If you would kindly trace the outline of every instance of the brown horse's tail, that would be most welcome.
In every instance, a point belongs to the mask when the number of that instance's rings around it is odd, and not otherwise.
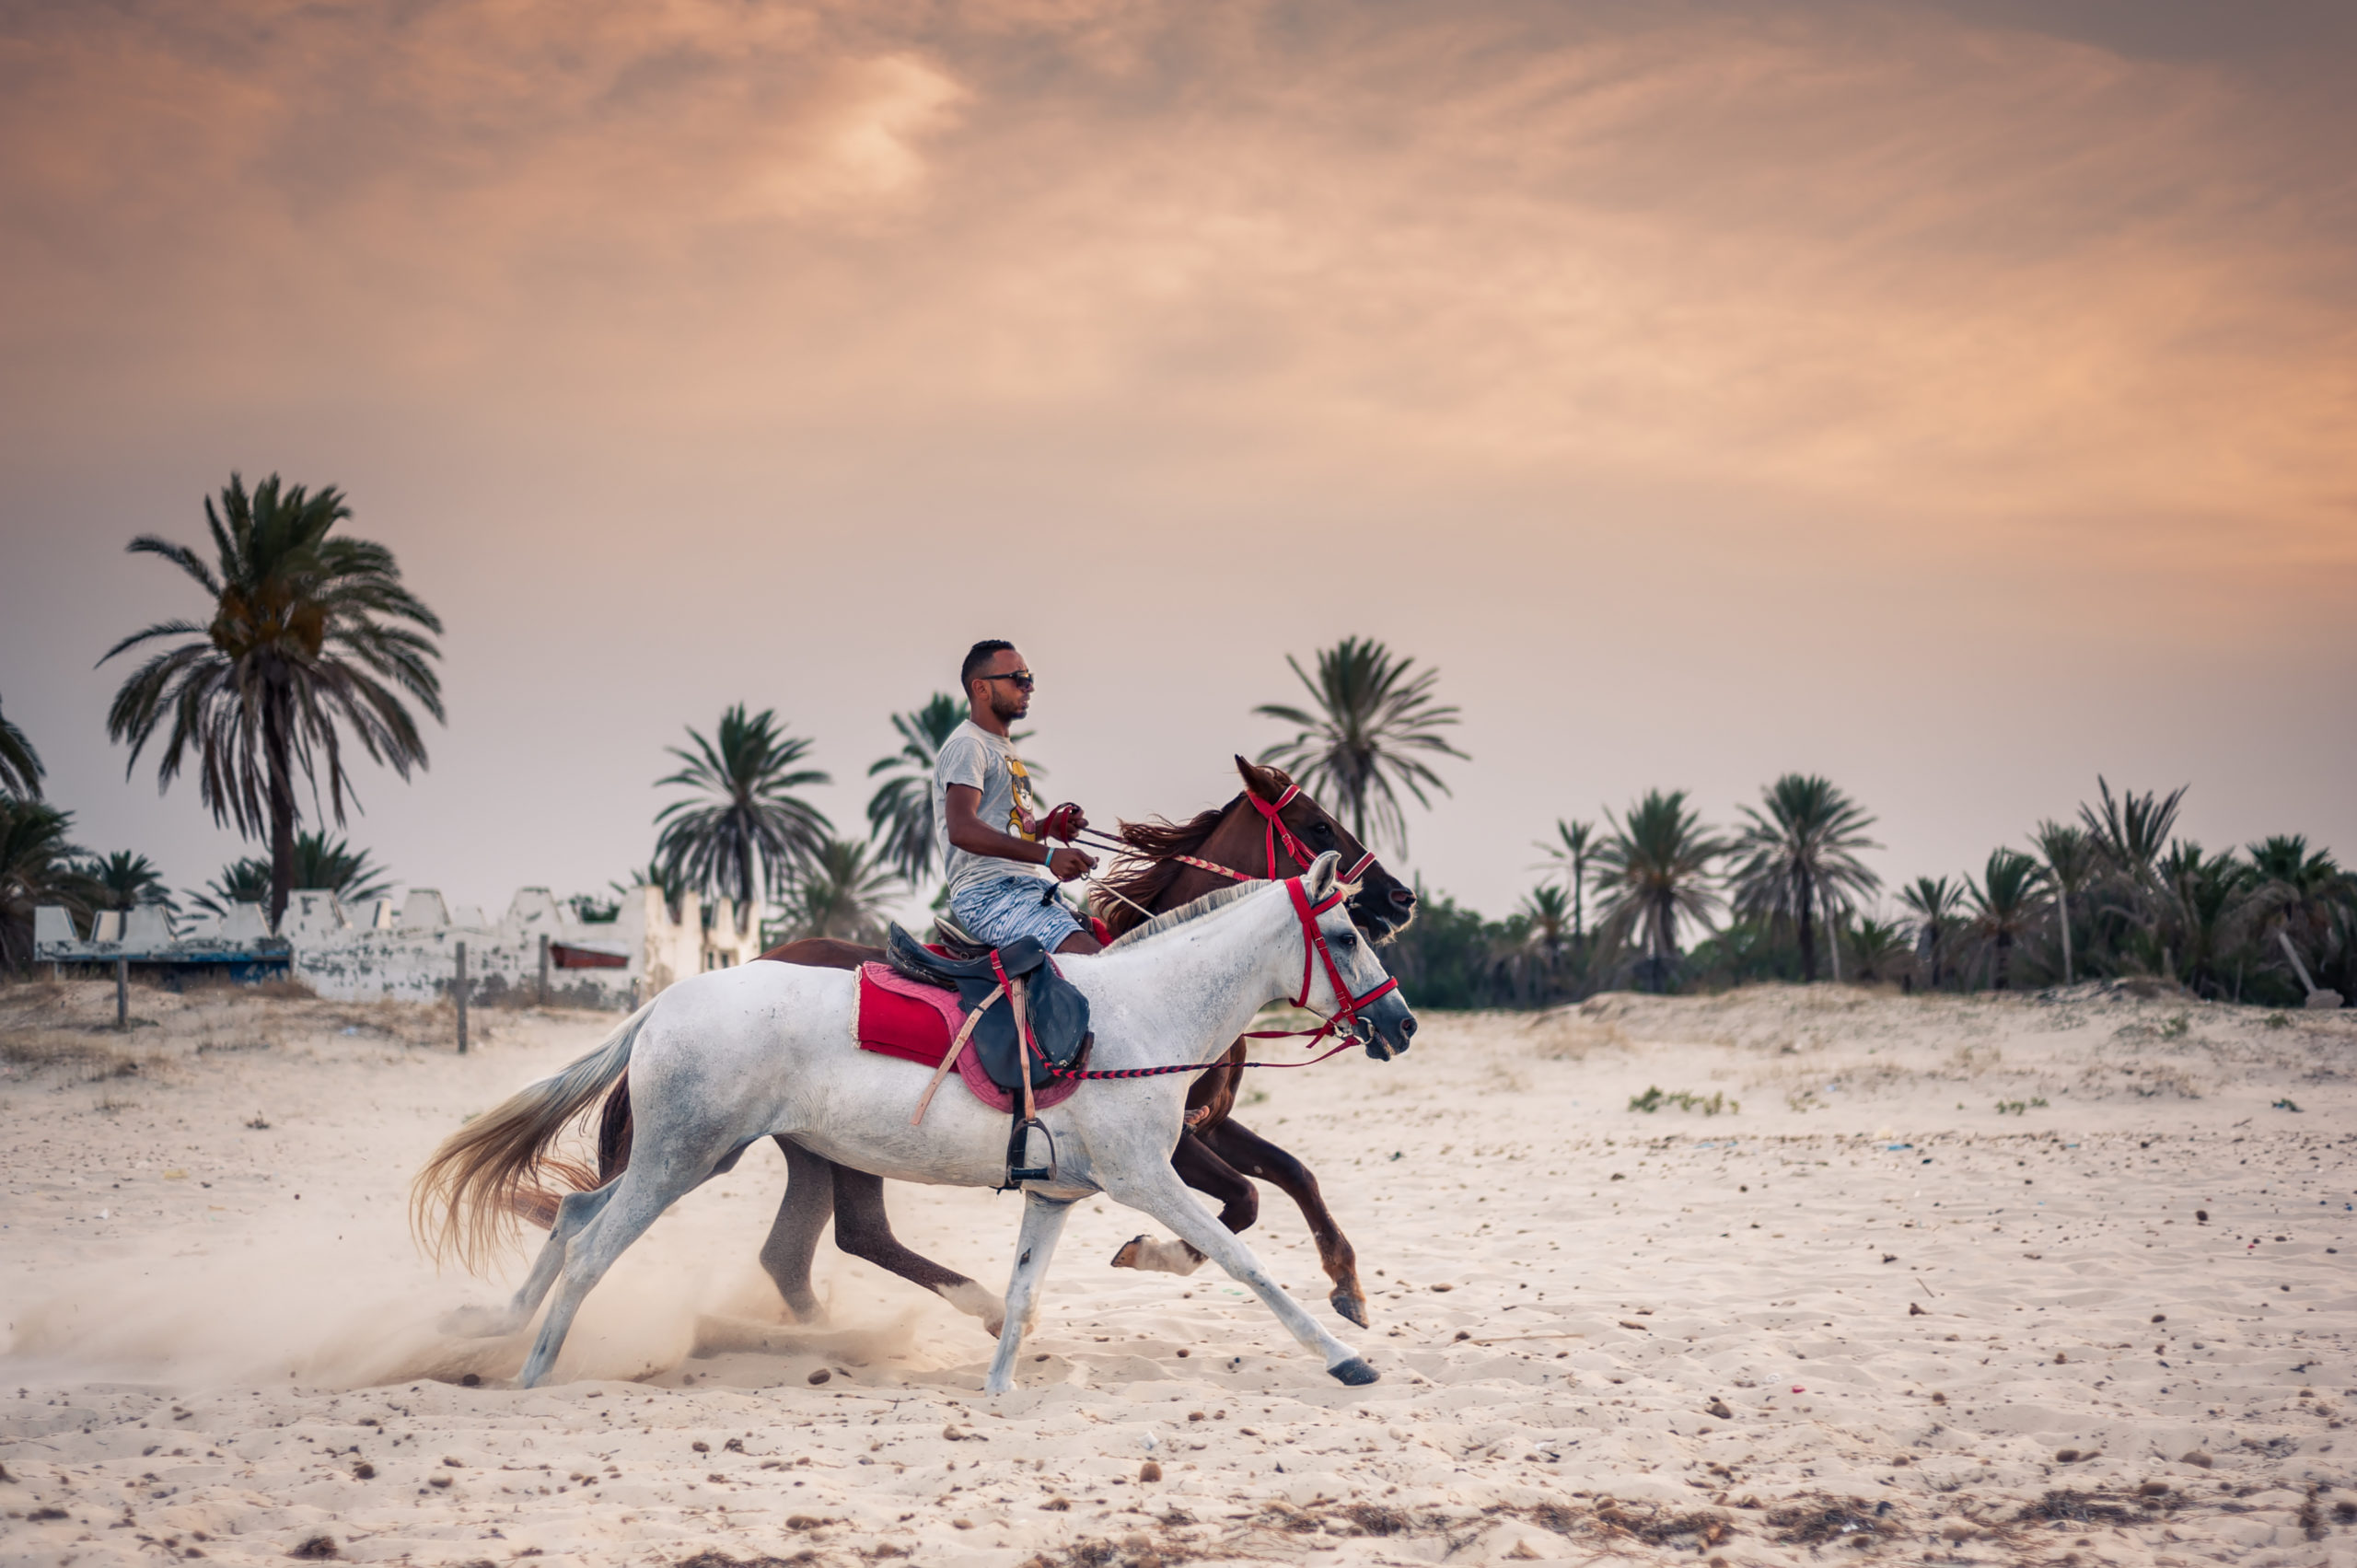
[[[412,1233],[440,1260],[453,1253],[469,1271],[480,1272],[506,1241],[513,1218],[520,1213],[531,1217],[546,1200],[538,1180],[545,1171],[577,1188],[590,1183],[581,1167],[548,1157],[549,1145],[626,1071],[636,1038],[654,1005],[652,1001],[633,1013],[598,1048],[550,1078],[532,1085],[455,1132],[436,1150],[412,1183],[411,1212]]]

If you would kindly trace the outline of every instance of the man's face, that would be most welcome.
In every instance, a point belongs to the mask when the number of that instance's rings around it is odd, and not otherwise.
[[[1018,649],[1002,649],[993,656],[987,673],[991,678],[986,684],[988,704],[994,716],[1003,723],[1010,723],[1027,715],[1031,695],[1028,686],[1009,678],[1019,672],[1028,675],[1028,666]]]

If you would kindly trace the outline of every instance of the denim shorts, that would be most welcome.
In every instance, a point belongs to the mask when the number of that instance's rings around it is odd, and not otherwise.
[[[1011,877],[970,885],[951,897],[949,907],[952,917],[969,935],[993,947],[1004,947],[1021,936],[1032,936],[1051,953],[1068,937],[1083,930],[1077,919],[1061,900],[1051,897],[1043,902],[1041,897],[1056,885],[1042,877]]]

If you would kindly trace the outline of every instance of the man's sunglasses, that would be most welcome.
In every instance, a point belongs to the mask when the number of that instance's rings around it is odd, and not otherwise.
[[[1025,691],[1034,690],[1035,679],[1032,673],[1026,669],[1004,674],[990,675],[980,678],[991,680],[1010,680]]]

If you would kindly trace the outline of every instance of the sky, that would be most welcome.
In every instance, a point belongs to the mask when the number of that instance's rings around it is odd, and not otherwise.
[[[32,737],[86,845],[143,850],[188,887],[244,849],[104,735],[116,638],[202,606],[185,578],[123,546],[144,531],[201,541],[203,499],[236,472],[337,487],[442,619],[448,720],[413,783],[363,765],[351,833],[404,882],[497,911],[519,884],[593,889],[647,860],[668,748],[737,702],[776,710],[836,781],[813,796],[843,828],[862,827],[867,768],[976,637],[1013,637],[1040,677],[1030,750],[1097,819],[1190,812],[1234,792],[1231,757],[1283,738],[1253,706],[1299,698],[1285,658],[1367,634],[1435,669],[1465,752],[1393,864],[1493,914],[1522,896],[1552,824],[1682,787],[1721,825],[1782,772],[1822,772],[1875,812],[1882,875],[1958,874],[2096,789],[2190,786],[2182,829],[2212,847],[2293,830],[2357,859],[2357,8],[2257,0],[1889,0],[1883,4],[1222,4],[1218,0],[584,6],[550,0],[13,0],[0,19],[0,707]]]

